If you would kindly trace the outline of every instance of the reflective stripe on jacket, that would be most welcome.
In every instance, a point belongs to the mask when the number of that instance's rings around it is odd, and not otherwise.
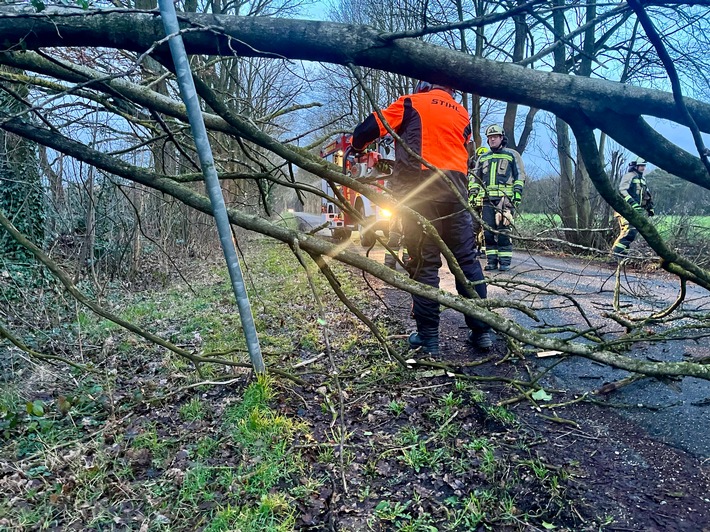
[[[508,197],[512,199],[516,194],[521,197],[525,181],[525,173],[522,159],[517,151],[507,148],[502,148],[497,150],[492,150],[481,156],[475,172],[477,177],[485,188],[486,196],[492,198]]]
[[[469,173],[468,178],[468,194],[469,204],[474,207],[480,207],[483,205],[483,201],[485,194],[485,189],[480,182],[477,177],[473,173]]]
[[[633,205],[634,203],[644,208],[651,199],[651,196],[644,175],[637,171],[633,170],[623,175],[619,185],[619,191],[625,201]],[[629,202],[630,198],[633,202]]]

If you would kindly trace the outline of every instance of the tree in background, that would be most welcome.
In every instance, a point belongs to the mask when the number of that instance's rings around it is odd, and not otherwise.
[[[654,204],[658,214],[672,214],[688,216],[710,216],[710,190],[700,190],[692,184],[657,167],[645,176],[650,189],[654,191]]]
[[[27,140],[0,128],[0,209],[25,234],[38,243],[44,243],[44,212],[43,187],[40,181],[39,163],[36,143]],[[29,111],[29,85],[14,82],[8,80],[0,92],[0,111],[9,115],[21,116]],[[31,255],[5,232],[0,232],[0,258],[15,262],[25,262],[31,260]],[[12,79],[22,71],[8,67],[0,66],[0,78]]]

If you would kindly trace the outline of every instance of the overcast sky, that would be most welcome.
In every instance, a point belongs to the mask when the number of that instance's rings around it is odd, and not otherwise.
[[[548,176],[553,172],[557,172],[558,165],[556,149],[552,139],[551,132],[545,124],[547,121],[542,113],[536,117],[534,134],[534,138],[523,154],[523,159],[526,166],[526,172],[532,180]],[[692,154],[697,155],[697,151],[690,131],[687,127],[653,117],[647,117],[649,124],[670,141]],[[710,147],[710,135],[702,134],[705,147]],[[650,161],[647,168],[649,172],[656,168]],[[636,154],[629,150],[628,160],[633,159]]]
[[[654,118],[648,122],[661,134],[680,147],[694,155],[698,155],[698,151],[695,145],[690,129],[681,125],[656,118]],[[702,134],[703,141],[706,148],[710,146],[710,135],[706,134]],[[648,169],[652,169],[651,164]]]

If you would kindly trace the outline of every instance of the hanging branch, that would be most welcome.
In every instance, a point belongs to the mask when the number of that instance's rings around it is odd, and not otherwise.
[[[84,365],[77,363],[60,356],[41,353],[32,349],[25,344],[0,323],[0,338],[5,338],[18,348],[33,358],[39,360],[50,363],[61,362],[82,371],[91,372],[96,372],[96,370],[89,368]]]
[[[367,326],[386,352],[397,360],[403,367],[407,367],[407,363],[403,357],[390,346],[376,325],[355,305],[350,300],[342,290],[339,282],[334,274],[321,255],[317,254],[310,254],[338,297],[346,306],[355,315]]]
[[[681,277],[680,282],[680,288],[679,293],[677,298],[669,307],[664,310],[654,314],[648,317],[648,320],[656,320],[664,318],[668,316],[676,310],[682,303],[685,299],[686,293],[686,289],[687,281]]]
[[[16,241],[31,252],[63,284],[66,289],[77,301],[91,310],[98,315],[153,343],[158,345],[193,363],[199,375],[202,376],[200,363],[210,363],[237,367],[252,368],[251,364],[234,362],[227,360],[196,355],[177,346],[166,340],[143,329],[132,323],[128,322],[108,311],[86,296],[75,286],[68,275],[50,258],[39,248],[17,230],[0,210],[0,226],[7,230]],[[308,384],[301,379],[286,372],[274,369],[268,371],[304,386]],[[71,364],[70,362],[57,358],[57,360]],[[39,355],[51,359],[50,355]],[[13,341],[18,347],[23,348]],[[22,349],[28,353],[27,349]]]
[[[701,133],[693,117],[690,113],[685,103],[680,82],[673,60],[668,53],[652,22],[639,0],[626,0],[630,7],[634,10],[650,41],[656,50],[662,62],[670,80],[674,99],[680,114],[684,119],[687,126],[691,131],[698,152],[708,174],[710,175],[710,151],[704,144]]]
[[[530,0],[514,7],[507,8],[501,12],[482,16],[467,20],[446,24],[424,27],[419,29],[387,33],[382,33],[382,39],[386,41],[393,41],[398,39],[411,38],[417,38],[432,34],[445,32],[453,30],[462,29],[479,28],[509,19],[519,15],[532,12],[531,8],[537,5],[546,3],[546,0]]]
[[[195,361],[194,355],[155,335],[113,314],[91,300],[78,290],[67,274],[38,247],[18,231],[1,210],[0,212],[0,225],[21,245],[27,249],[43,264],[47,267],[50,271],[64,286],[69,293],[79,302],[93,311],[100,316],[109,320],[155,344],[159,345],[184,358]]]

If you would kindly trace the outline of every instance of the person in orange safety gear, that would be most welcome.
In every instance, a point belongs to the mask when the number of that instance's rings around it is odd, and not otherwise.
[[[470,214],[463,203],[468,198],[468,153],[466,147],[472,134],[467,110],[453,98],[453,90],[444,86],[423,81],[418,83],[414,93],[402,96],[381,112],[389,127],[402,139],[395,144],[395,160],[390,189],[398,200],[428,219],[454,255],[465,275],[471,281],[483,281],[484,276],[480,265],[474,254],[473,232]],[[404,216],[404,236],[410,256],[408,270],[413,279],[433,287],[439,287],[439,270],[442,265],[440,251],[435,241],[424,233],[416,220]],[[440,312],[439,303],[421,296],[413,296],[413,312],[417,330],[409,336],[409,345],[434,355],[439,355],[439,334]],[[363,149],[374,140],[389,133],[376,113],[372,113],[353,131],[352,146],[355,151]],[[481,349],[489,349],[493,344],[489,326],[479,320],[466,316],[465,320],[469,330],[469,342]],[[475,285],[476,294],[483,299],[487,296],[486,284],[482,283]],[[440,171],[433,171],[405,149],[405,145],[415,154]],[[465,288],[457,283],[458,293],[470,298]]]

